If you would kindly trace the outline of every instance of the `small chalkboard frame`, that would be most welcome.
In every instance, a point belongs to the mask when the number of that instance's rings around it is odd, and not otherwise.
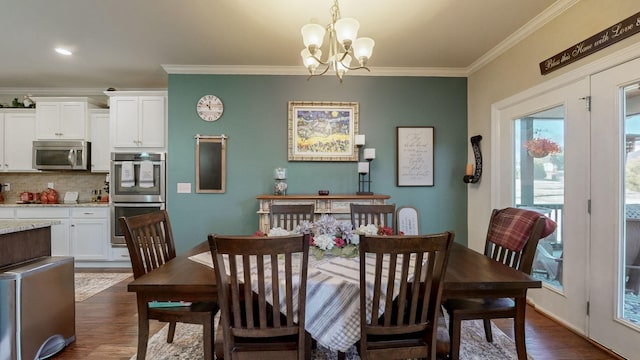
[[[226,136],[196,136],[196,193],[225,193],[226,189]]]

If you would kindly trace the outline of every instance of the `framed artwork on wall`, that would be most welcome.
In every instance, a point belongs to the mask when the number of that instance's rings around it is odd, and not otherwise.
[[[288,101],[288,161],[358,161],[358,150],[355,144],[355,136],[358,132],[358,124],[359,106],[357,102],[328,102],[306,101]]]
[[[396,164],[397,186],[434,186],[434,127],[430,126],[418,127],[412,127],[398,126],[396,130],[397,159]]]

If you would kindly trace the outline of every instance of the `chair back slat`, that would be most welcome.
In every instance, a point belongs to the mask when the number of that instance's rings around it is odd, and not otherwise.
[[[361,236],[359,249],[360,271],[361,338],[360,345],[361,358],[388,355],[391,348],[399,358],[430,358],[435,355],[435,339],[445,271],[454,234],[450,232],[440,234],[416,236]],[[404,345],[396,348],[400,342]]]
[[[222,236],[211,234],[208,238],[218,282],[220,307],[222,311],[220,322],[224,336],[225,356],[231,357],[230,352],[240,352],[253,341],[258,342],[270,347],[274,344],[267,339],[285,336],[292,336],[298,339],[299,351],[304,353],[305,339],[304,323],[309,242],[308,235],[299,235],[268,237]]]
[[[118,220],[124,236],[130,255],[134,277],[135,279],[159,267],[176,256],[175,247],[170,222],[166,210],[159,211],[128,217],[120,217]]]
[[[270,228],[274,228],[279,227],[290,231],[295,229],[297,225],[305,221],[313,222],[314,218],[314,204],[272,204],[270,207],[270,212],[269,216],[270,222]]]
[[[375,204],[371,205],[361,204],[354,204],[350,204],[351,222],[354,229],[357,229],[359,226],[373,224],[379,227],[384,226],[389,227],[394,230],[394,234],[397,233],[396,224],[396,211],[395,204]]]

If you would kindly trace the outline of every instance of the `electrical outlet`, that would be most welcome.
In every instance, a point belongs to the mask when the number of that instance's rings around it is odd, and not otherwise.
[[[54,183],[53,182],[49,182],[48,184],[48,188],[54,188]]]
[[[3,190],[7,192],[11,191],[11,188],[10,183],[4,183],[3,188]]]

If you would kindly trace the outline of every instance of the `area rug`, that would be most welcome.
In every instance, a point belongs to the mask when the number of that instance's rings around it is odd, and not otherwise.
[[[116,284],[132,276],[131,273],[81,273],[75,272],[75,302],[81,302]]]
[[[514,341],[492,323],[493,343],[486,342],[482,320],[473,320],[471,321],[463,321],[461,337],[460,360],[516,360],[517,356]],[[201,325],[197,325],[178,323],[176,329],[173,344],[166,343],[168,325],[164,326],[160,331],[151,337],[148,343],[147,358],[158,360],[190,360],[203,359],[203,351],[202,336],[203,330]],[[312,351],[311,360],[337,360],[337,353],[318,344],[318,348]],[[346,354],[346,360],[360,360],[354,345]],[[130,360],[136,360],[135,354]],[[530,355],[528,360],[534,360]]]

